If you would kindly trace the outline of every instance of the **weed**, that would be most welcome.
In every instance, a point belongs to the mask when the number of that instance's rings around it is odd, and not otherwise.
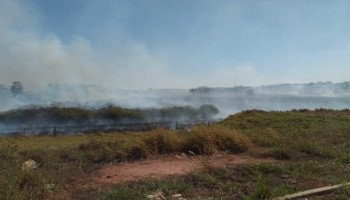
[[[271,189],[264,181],[260,181],[252,188],[252,192],[251,195],[248,196],[248,199],[257,200],[265,200],[270,199],[270,198],[272,195]]]

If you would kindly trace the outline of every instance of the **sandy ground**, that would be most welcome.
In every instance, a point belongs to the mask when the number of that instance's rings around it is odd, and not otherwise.
[[[260,159],[254,158],[244,155],[217,155],[208,157],[196,156],[184,156],[186,155],[179,156],[170,156],[153,160],[138,161],[130,163],[123,163],[114,165],[112,164],[105,165],[99,172],[97,177],[95,179],[96,182],[102,184],[115,184],[133,181],[137,181],[141,179],[149,178],[154,179],[160,179],[170,175],[184,175],[191,172],[202,169],[209,166],[222,167],[226,167],[249,163],[252,162],[274,162],[270,159]]]

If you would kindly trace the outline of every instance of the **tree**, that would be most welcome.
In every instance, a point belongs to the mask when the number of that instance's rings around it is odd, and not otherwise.
[[[17,96],[16,95],[24,93],[23,92],[23,87],[21,82],[17,81],[16,81],[14,82],[13,82],[11,87],[11,91],[13,94],[13,95]]]
[[[202,87],[194,88],[193,88],[189,90],[190,92],[190,94],[191,92],[193,96],[196,94],[202,96],[208,95],[209,97],[209,95],[212,90],[211,88],[204,86],[200,86]]]
[[[192,93],[193,97],[197,91],[197,89],[192,88],[191,90],[190,88],[190,93]]]

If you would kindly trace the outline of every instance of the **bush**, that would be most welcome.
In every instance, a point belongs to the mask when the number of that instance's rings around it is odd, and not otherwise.
[[[219,150],[224,151],[228,151],[232,153],[239,153],[247,151],[252,145],[250,139],[242,134],[238,133],[234,130],[220,125],[216,125],[214,126],[200,126],[194,127],[185,142],[184,150],[191,150],[197,154],[201,154],[210,155]]]
[[[216,148],[214,142],[214,138],[211,132],[208,128],[208,127],[203,126],[199,126],[192,129],[192,130],[185,140],[185,143],[183,147],[183,151],[187,152],[190,151],[194,152],[195,154],[202,155],[209,155],[213,154],[216,150]]]
[[[128,152],[127,159],[132,161],[146,159],[150,157],[150,154],[146,144],[143,142],[141,142],[141,143],[130,148]]]
[[[236,132],[235,130],[226,128],[227,127],[219,126],[215,126],[217,127],[212,127],[215,137],[215,144],[219,151],[220,150],[225,151],[229,151],[232,153],[241,153],[247,151],[252,145],[252,144],[249,138],[242,134]]]
[[[97,115],[98,117],[106,120],[110,120],[114,122],[120,122],[121,120],[125,120],[140,121],[144,119],[143,113],[140,110],[136,109],[129,109],[118,107],[113,106],[109,106],[105,108],[103,108],[97,111]]]
[[[173,131],[163,130],[155,130],[145,137],[144,142],[149,150],[150,151],[154,154],[165,154],[177,152],[181,149],[182,142],[181,139],[177,133]]]

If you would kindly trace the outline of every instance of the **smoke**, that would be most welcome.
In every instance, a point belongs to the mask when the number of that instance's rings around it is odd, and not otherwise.
[[[27,90],[37,89],[49,83],[55,83],[70,82],[74,83],[93,77],[96,72],[93,51],[88,41],[82,38],[77,38],[68,44],[63,44],[61,40],[51,33],[41,34],[36,30],[40,29],[35,21],[35,16],[32,15],[30,11],[21,6],[18,1],[6,0],[1,1],[0,9],[0,56],[1,62],[0,67],[1,73],[0,78],[3,83],[10,83],[15,80],[21,81],[25,86]]]
[[[77,36],[68,42],[64,42],[57,36],[53,33],[42,31],[37,18],[33,10],[27,9],[16,0],[2,0],[0,3],[0,61],[0,79],[2,83],[11,83],[16,80],[21,81],[25,87],[24,89],[28,91],[39,89],[51,84],[61,84],[65,83],[76,84],[86,83],[114,87],[131,88],[144,87],[150,87],[155,85],[155,83],[160,83],[159,78],[163,80],[164,74],[168,74],[166,71],[166,66],[153,56],[149,54],[146,48],[140,44],[129,41],[113,45],[119,47],[107,47],[110,49],[104,51],[109,53],[101,54],[91,44],[87,39]]]
[[[245,84],[257,84],[260,80],[252,65],[246,64],[237,66],[219,67],[209,74],[200,70],[194,73],[177,72],[170,63],[168,56],[160,52],[151,52],[143,42],[134,40],[122,31],[117,32],[106,29],[101,29],[101,36],[98,42],[93,43],[81,36],[76,36],[69,41],[64,41],[52,32],[48,32],[41,27],[41,20],[35,9],[28,6],[24,6],[23,2],[15,0],[1,0],[0,5],[0,76],[1,84],[10,84],[14,81],[21,81],[25,91],[37,94],[51,93],[49,85],[84,85],[88,84],[100,86],[114,91],[113,95],[109,92],[95,92],[92,97],[81,92],[71,93],[73,92],[59,93],[63,96],[56,96],[56,100],[95,99],[99,94],[99,99],[109,99],[122,98],[114,88],[133,89],[164,88],[187,88],[191,86],[204,85],[217,86],[232,85],[238,82]],[[248,77],[243,80],[242,78],[235,80],[231,77]],[[136,97],[128,100],[135,101],[139,95],[131,95]]]
[[[239,12],[235,13],[234,20],[240,20],[245,11],[238,6],[228,7],[224,5],[215,6],[216,10],[209,14],[204,12],[197,16],[200,20],[192,22],[211,21],[211,23],[198,27],[200,34],[194,30],[181,42],[194,41],[202,41],[191,43],[187,46],[177,46],[173,49],[167,45],[157,50],[151,49],[148,44],[134,38],[123,29],[109,29],[108,25],[102,26],[97,30],[99,36],[96,41],[79,34],[71,38],[67,39],[45,29],[37,9],[19,0],[0,0],[0,84],[10,84],[14,81],[21,81],[24,87],[25,95],[13,98],[9,92],[0,93],[2,102],[0,106],[1,111],[25,105],[38,104],[48,105],[54,102],[63,102],[67,105],[76,105],[99,106],[110,102],[120,106],[144,108],[178,105],[193,105],[197,107],[203,104],[212,104],[218,106],[222,117],[244,109],[258,108],[265,109],[275,109],[313,107],[326,107],[339,108],[332,105],[332,101],[326,100],[314,105],[311,100],[308,104],[303,104],[303,99],[294,98],[298,103],[290,103],[287,97],[278,97],[280,102],[261,97],[192,97],[187,88],[201,86],[219,87],[224,86],[269,84],[279,82],[292,82],[297,77],[301,77],[299,70],[289,70],[279,69],[274,73],[263,73],[262,67],[252,62],[235,60],[234,64],[230,64],[231,60],[220,61],[221,57],[217,55],[216,61],[205,65],[210,55],[211,44],[226,44],[227,39],[232,37],[229,31],[231,22],[230,14],[233,8]],[[340,73],[332,68],[325,72],[323,76],[315,72],[331,66],[332,54],[326,59],[330,62],[318,70],[316,66],[306,69],[303,78],[312,81],[321,77],[322,81],[330,77],[339,77],[345,80],[348,73]],[[187,62],[198,65],[196,71],[192,69],[187,71],[180,65]],[[193,59],[202,60],[191,62],[192,55],[184,56],[173,55],[172,53],[190,54],[193,49],[198,49],[199,53],[193,52]],[[146,90],[149,88],[181,88],[185,90]],[[250,30],[247,21],[242,20],[235,24],[247,24],[239,27]],[[254,48],[245,45],[243,51],[249,49],[259,51]],[[348,106],[342,98],[340,108]],[[211,32],[205,32],[210,26],[217,35]],[[348,70],[345,65],[341,68],[343,72]],[[319,54],[316,58],[324,58],[323,54]],[[184,58],[185,62],[173,62]],[[187,47],[183,52],[179,51],[182,47]],[[276,60],[275,66],[282,64]],[[210,70],[204,68],[211,64]],[[205,46],[194,46],[199,43]],[[299,61],[297,55],[294,60]],[[308,60],[302,56],[302,60]],[[185,23],[184,17],[181,22]]]
[[[44,88],[49,84],[92,84],[112,88],[135,89],[162,88],[188,88],[202,85],[228,87],[236,85],[256,85],[284,82],[333,81],[347,81],[346,74],[348,67],[343,57],[348,58],[347,49],[331,50],[316,54],[301,52],[278,56],[273,53],[264,59],[256,59],[254,52],[266,49],[280,50],[274,44],[283,38],[272,40],[264,20],[259,23],[247,20],[245,15],[249,14],[248,4],[234,2],[206,3],[187,8],[181,16],[175,11],[168,12],[158,1],[155,7],[144,2],[134,3],[106,1],[100,3],[89,1],[77,3],[79,9],[73,8],[75,16],[66,18],[75,22],[66,22],[68,29],[70,23],[83,29],[79,32],[64,32],[70,36],[66,37],[56,29],[65,29],[64,24],[55,29],[55,24],[48,28],[44,24],[46,14],[40,15],[40,9],[31,4],[39,1],[0,0],[0,84],[9,84],[13,81],[21,81],[26,92]],[[260,3],[258,7],[265,15],[276,14],[275,19],[286,20],[294,17],[292,13],[287,19],[283,16],[278,17],[282,6],[278,4],[269,9],[271,3]],[[245,32],[257,39],[261,47],[249,43],[252,39],[241,38]],[[129,24],[143,22],[140,29],[132,29]],[[264,44],[265,39],[258,37],[263,35],[275,42]],[[174,3],[175,9],[182,10],[182,3]],[[286,44],[292,43],[296,39],[286,37]],[[141,36],[136,31],[144,31],[149,33]],[[159,11],[163,16],[146,12]],[[145,13],[135,16],[140,10]],[[253,54],[242,54],[252,50]],[[300,16],[294,16],[296,20],[300,20]],[[259,52],[263,58],[265,52]],[[153,40],[146,40],[148,35]],[[64,18],[64,13],[58,16]],[[261,27],[256,30],[252,27]]]

